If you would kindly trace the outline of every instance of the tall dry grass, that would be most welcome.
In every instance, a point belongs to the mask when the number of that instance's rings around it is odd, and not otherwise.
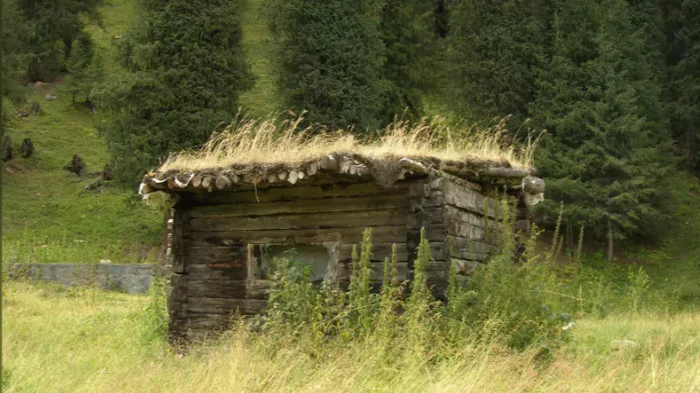
[[[515,144],[503,121],[485,130],[480,130],[463,126],[452,127],[442,120],[424,121],[414,124],[407,121],[397,120],[386,128],[374,134],[361,137],[346,130],[333,131],[317,126],[302,127],[303,115],[290,120],[280,120],[273,118],[258,120],[243,118],[236,119],[225,131],[213,134],[211,138],[200,150],[183,152],[173,155],[165,162],[159,171],[178,170],[192,171],[218,168],[239,164],[297,164],[320,158],[325,155],[337,152],[350,152],[374,158],[391,157],[427,157],[454,161],[477,160],[507,161],[515,167],[531,167],[536,140],[530,140],[522,145]]]
[[[456,349],[443,359],[426,363],[419,355],[388,359],[369,342],[356,342],[340,347],[330,346],[322,353],[310,352],[304,339],[274,340],[242,329],[206,346],[195,347],[184,358],[166,349],[163,345],[144,340],[144,331],[149,329],[142,321],[142,313],[147,304],[147,298],[105,293],[77,296],[67,292],[42,289],[21,283],[5,283],[3,302],[3,392],[324,392],[694,392],[700,390],[700,314],[684,314],[670,316],[637,313],[600,319],[585,319],[577,322],[572,343],[556,351],[548,362],[537,360],[537,349],[516,352],[498,345],[468,345]],[[639,347],[619,348],[611,344],[616,340],[632,340]]]

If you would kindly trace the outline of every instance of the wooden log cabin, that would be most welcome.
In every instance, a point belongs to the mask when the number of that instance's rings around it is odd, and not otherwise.
[[[495,236],[488,236],[488,225],[501,217],[498,193],[505,189],[519,200],[517,227],[525,230],[529,228],[527,208],[542,197],[545,183],[531,176],[531,170],[511,167],[508,162],[483,160],[453,162],[427,157],[398,157],[370,158],[358,154],[332,153],[317,159],[293,165],[235,165],[225,168],[195,171],[169,170],[145,175],[139,191],[147,199],[158,198],[172,209],[171,258],[171,289],[168,302],[170,318],[169,331],[174,339],[195,340],[214,330],[225,329],[233,313],[252,315],[260,313],[266,304],[272,258],[283,256],[291,249],[295,250],[294,260],[311,266],[313,280],[327,280],[340,287],[347,284],[352,247],[360,243],[364,228],[373,227],[373,246],[374,280],[381,280],[383,259],[391,254],[392,243],[397,245],[400,279],[409,279],[422,227],[431,245],[432,261],[428,269],[429,281],[438,297],[443,294],[451,263],[456,264],[460,274],[468,274],[488,259],[496,244]]]

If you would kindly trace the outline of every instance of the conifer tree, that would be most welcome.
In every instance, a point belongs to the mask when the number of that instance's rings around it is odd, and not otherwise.
[[[298,113],[303,110],[308,110],[307,119],[312,123],[324,124],[334,128],[354,125],[358,132],[378,126],[383,92],[387,89],[382,74],[385,52],[379,27],[381,7],[381,2],[377,0],[329,0],[325,1],[305,0],[268,0],[270,26],[275,38],[276,56],[278,64],[279,87],[285,106]]]
[[[550,21],[550,9],[548,0],[501,0],[493,1],[471,0],[454,0],[450,16],[450,48],[448,60],[449,79],[445,81],[448,105],[462,115],[474,121],[483,122],[513,114],[512,124],[519,127],[527,115],[530,105],[534,100],[536,92],[534,67],[542,62],[550,45],[549,25]]]
[[[548,66],[539,74],[539,92],[533,111],[538,126],[548,130],[536,164],[541,174],[548,178],[549,212],[553,213],[559,201],[565,201],[569,219],[593,228],[608,238],[610,258],[614,240],[630,234],[645,234],[655,220],[660,218],[659,199],[668,165],[669,140],[662,119],[658,81],[645,55],[645,41],[642,30],[633,26],[626,0],[616,0],[600,3],[583,0],[558,1],[554,26],[555,31],[554,54]]]
[[[252,77],[244,58],[241,44],[240,5],[238,0],[142,0],[138,3],[140,16],[131,27],[122,40],[121,54],[124,70],[110,78],[95,92],[96,102],[110,113],[103,129],[112,155],[115,176],[127,184],[136,184],[145,171],[167,158],[170,153],[202,144],[221,122],[230,122],[234,116],[239,94],[252,85]]]
[[[76,104],[76,100],[80,95],[83,103],[89,103],[92,89],[102,80],[104,73],[101,54],[96,49],[90,37],[86,34],[81,34],[73,45],[72,54],[68,62],[67,67],[69,74],[66,79],[64,87],[71,95],[73,103]]]
[[[382,122],[387,123],[392,122],[395,116],[405,114],[414,119],[420,117],[423,111],[422,104],[423,97],[435,82],[435,55],[439,45],[434,25],[434,5],[432,0],[386,0],[382,9],[382,17],[380,27],[383,41],[386,48],[386,58],[383,69],[383,74],[387,81],[387,87],[383,97]]]
[[[676,0],[665,3],[667,34],[670,38],[668,43],[667,60],[669,67],[668,90],[669,112],[674,136],[683,154],[687,169],[700,171],[700,22],[700,0]]]
[[[73,41],[83,32],[86,19],[101,23],[101,17],[98,9],[104,0],[17,0],[19,15],[25,27],[26,33],[23,37],[23,43],[31,54],[28,65],[27,76],[30,80],[44,80],[52,78],[65,66],[64,60],[69,59],[72,51]]]
[[[8,99],[12,102],[19,103],[23,101],[27,92],[18,82],[22,77],[24,73],[27,59],[26,49],[22,46],[22,37],[27,33],[25,25],[21,22],[15,1],[11,0],[7,0],[2,3],[2,18],[0,21],[0,50],[2,54],[2,58],[0,64],[0,92],[2,99]],[[6,104],[1,115],[5,117],[9,116],[9,108]]]

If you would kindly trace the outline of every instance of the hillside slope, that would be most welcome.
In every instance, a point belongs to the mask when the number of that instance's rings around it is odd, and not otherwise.
[[[162,217],[160,212],[140,202],[133,191],[122,190],[113,185],[97,190],[85,190],[85,186],[93,181],[95,177],[84,175],[79,177],[64,169],[74,154],[80,154],[87,166],[86,173],[102,171],[109,157],[104,140],[97,135],[92,112],[84,108],[72,106],[70,95],[62,93],[60,80],[57,84],[36,85],[28,99],[28,103],[36,101],[42,106],[38,115],[16,120],[6,128],[6,135],[11,136],[16,157],[6,165],[3,180],[3,262],[29,261],[44,262],[75,262],[96,263],[103,259],[127,263],[153,259],[160,241]],[[107,59],[112,59],[111,42],[125,30],[133,13],[133,1],[115,0],[103,7],[104,27],[90,26],[89,30],[101,48],[109,53]],[[20,144],[25,137],[32,138],[36,151],[32,158],[20,158],[18,152]],[[113,61],[107,61],[107,72],[115,67]],[[56,95],[56,100],[45,99],[47,94]]]

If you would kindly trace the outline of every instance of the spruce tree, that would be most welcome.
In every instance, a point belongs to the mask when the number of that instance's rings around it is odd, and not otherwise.
[[[104,73],[101,54],[96,49],[90,37],[86,34],[81,34],[73,45],[72,54],[68,62],[67,67],[69,72],[64,85],[64,89],[72,96],[72,100],[75,105],[77,99],[81,99],[83,103],[90,103],[90,95],[92,90],[102,79]]]
[[[383,74],[387,81],[387,88],[383,96],[383,107],[381,116],[383,123],[389,123],[398,115],[402,116],[405,114],[414,119],[419,118],[423,112],[423,97],[436,81],[435,72],[435,55],[440,44],[435,34],[433,0],[386,0],[382,10],[382,16],[380,28],[384,44],[386,48],[386,58],[383,69]]]
[[[240,93],[252,85],[252,76],[245,61],[241,45],[240,4],[235,0],[142,0],[138,3],[140,16],[122,39],[121,54],[124,70],[111,77],[94,93],[98,105],[107,110],[108,116],[103,128],[114,163],[115,176],[127,184],[136,184],[145,171],[155,166],[173,152],[198,146],[207,140],[218,124],[230,122],[234,116]]]
[[[310,0],[268,0],[269,20],[274,37],[279,80],[278,84],[285,106],[298,113],[307,109],[309,122],[327,125],[332,128],[354,126],[357,131],[378,127],[383,92],[388,88],[382,76],[385,52],[379,27],[380,22],[381,2],[377,0],[328,0],[324,1]]]
[[[536,92],[534,67],[540,64],[547,54],[550,43],[549,25],[550,21],[550,8],[548,0],[498,0],[494,1],[472,0],[454,0],[450,16],[450,48],[448,62],[450,78],[445,81],[447,104],[460,114],[474,121],[489,121],[495,117],[501,118],[513,114],[512,124],[519,127],[527,116],[530,104],[534,101]]]
[[[543,206],[553,220],[559,201],[565,201],[567,208],[567,217],[576,226],[583,224],[608,238],[610,258],[614,240],[632,234],[648,234],[652,224],[663,215],[659,205],[663,179],[668,170],[669,137],[664,126],[658,81],[646,56],[643,30],[632,25],[628,4],[623,0],[615,0],[599,3],[587,0],[563,0],[558,2],[554,22],[555,37],[552,60],[540,73],[538,97],[533,109],[537,126],[548,129],[536,165],[548,183],[548,202]]]
[[[667,54],[667,60],[669,68],[669,81],[667,90],[669,105],[669,114],[671,118],[673,134],[684,157],[687,169],[700,172],[700,23],[700,0],[678,0],[665,3],[666,31],[669,38]]]
[[[65,67],[64,60],[70,58],[73,41],[83,32],[86,19],[101,23],[99,8],[104,0],[17,0],[18,12],[27,32],[23,37],[23,44],[31,52],[27,72],[27,78],[33,81],[51,79]]]

